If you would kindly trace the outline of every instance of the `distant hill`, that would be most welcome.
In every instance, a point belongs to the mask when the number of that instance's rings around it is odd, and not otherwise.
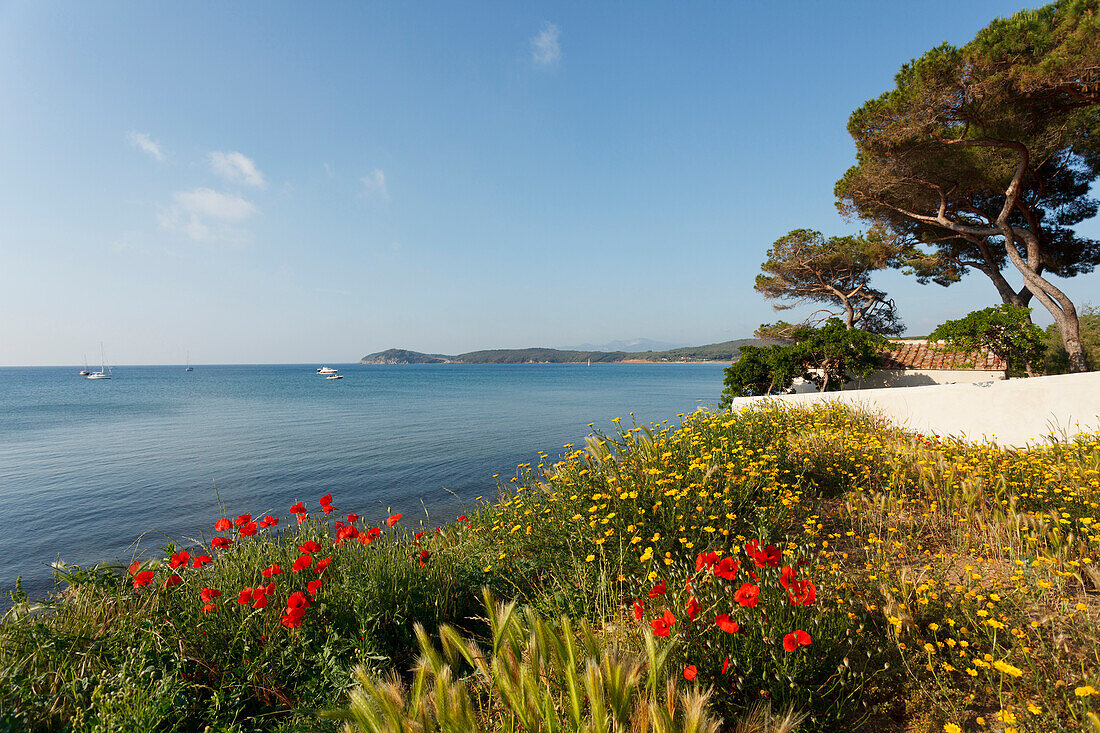
[[[439,354],[428,354],[402,349],[388,349],[388,350],[368,355],[362,358],[360,364],[425,364],[450,363],[452,357]]]
[[[456,355],[430,354],[401,349],[392,349],[367,355],[360,360],[361,364],[387,365],[402,364],[506,364],[529,363],[581,363],[662,362],[697,362],[708,361],[733,362],[738,358],[740,347],[747,345],[763,345],[770,342],[753,339],[741,339],[720,343],[658,351],[623,351],[569,350],[546,348],[506,349],[482,350]]]

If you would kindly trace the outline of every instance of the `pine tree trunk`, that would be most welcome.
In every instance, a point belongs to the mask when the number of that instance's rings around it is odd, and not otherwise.
[[[1037,247],[1037,241],[1032,232],[1011,229],[1005,225],[1002,229],[1005,236],[1004,246],[1010,260],[1024,278],[1025,286],[1034,296],[1051,314],[1061,334],[1064,347],[1069,357],[1069,373],[1078,373],[1088,371],[1080,338],[1078,316],[1074,305],[1067,295],[1042,276],[1021,257],[1015,246],[1014,236],[1020,236],[1030,248]]]

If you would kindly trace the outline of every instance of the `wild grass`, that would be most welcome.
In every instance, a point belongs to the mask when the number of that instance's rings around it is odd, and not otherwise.
[[[1024,451],[912,435],[872,417],[829,406],[800,412],[771,406],[741,413],[695,413],[674,424],[628,425],[520,469],[499,487],[499,498],[440,528],[407,526],[399,517],[349,517],[324,496],[311,513],[298,504],[277,523],[228,514],[201,547],[175,548],[129,568],[61,568],[61,592],[37,604],[20,596],[0,627],[0,728],[15,730],[334,730],[665,731],[913,730],[1038,731],[1100,728],[1096,707],[1100,686],[1100,435]]]

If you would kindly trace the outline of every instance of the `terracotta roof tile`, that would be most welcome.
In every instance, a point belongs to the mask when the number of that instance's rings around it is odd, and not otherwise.
[[[892,342],[893,348],[882,356],[881,368],[889,370],[956,370],[1001,371],[1006,369],[1005,362],[986,350],[971,352],[949,351],[945,345],[938,343],[896,341]]]

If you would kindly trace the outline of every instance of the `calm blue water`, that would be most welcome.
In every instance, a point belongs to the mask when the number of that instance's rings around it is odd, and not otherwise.
[[[219,515],[214,482],[229,513],[285,516],[289,505],[302,499],[315,508],[318,496],[331,492],[339,510],[380,518],[391,507],[412,519],[426,509],[432,522],[450,519],[475,497],[496,495],[494,475],[513,476],[518,463],[536,460],[540,449],[556,457],[565,443],[581,443],[590,422],[609,430],[611,418],[634,412],[639,423],[668,419],[718,401],[723,367],[716,365],[613,364],[609,365],[510,365],[337,366],[345,379],[325,381],[310,365],[199,366],[187,374],[179,367],[118,367],[112,380],[90,381],[76,375],[80,368],[0,368],[0,517],[0,590],[8,591],[20,573],[32,597],[42,596],[53,584],[49,563],[60,556],[67,564],[130,560],[133,542],[145,531],[141,545],[147,552],[208,530]]]

